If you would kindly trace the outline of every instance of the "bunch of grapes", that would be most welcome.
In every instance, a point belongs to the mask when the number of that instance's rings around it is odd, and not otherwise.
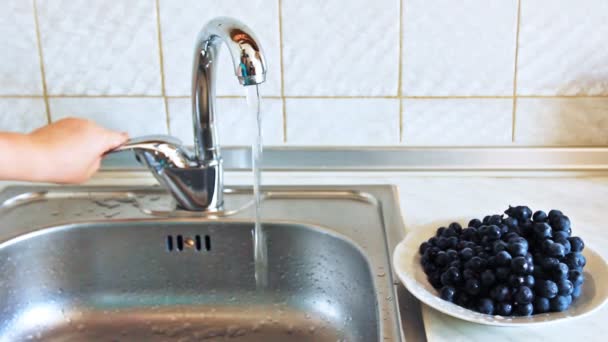
[[[559,210],[551,210],[548,215],[542,211],[532,212],[528,206],[516,206],[506,210],[504,215],[486,216],[483,220],[473,219],[464,230],[458,222],[438,229],[435,236],[420,245],[421,264],[431,285],[439,291],[442,299],[485,314],[507,316],[527,316],[541,313],[565,311],[581,294],[584,281],[583,269],[587,261],[583,255],[584,243],[580,237],[572,236],[571,220]]]

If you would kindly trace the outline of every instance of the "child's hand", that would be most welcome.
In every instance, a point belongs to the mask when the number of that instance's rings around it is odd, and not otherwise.
[[[104,153],[124,143],[128,138],[127,134],[108,130],[89,120],[71,118],[63,119],[41,128],[29,134],[28,137],[33,147],[33,154],[38,161],[35,165],[38,169],[31,180],[60,183],[80,183],[86,181],[98,170]]]

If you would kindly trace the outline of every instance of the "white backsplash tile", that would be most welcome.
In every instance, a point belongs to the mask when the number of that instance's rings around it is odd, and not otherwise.
[[[365,0],[335,1],[315,0],[304,1],[293,0],[282,0],[282,16],[284,43],[284,67],[285,95],[314,96],[397,95],[399,40],[399,0],[376,0],[372,2]]]
[[[44,102],[42,98],[0,98],[0,131],[4,131],[26,133],[48,124]]]
[[[515,137],[516,144],[525,145],[608,145],[608,98],[560,98],[556,99],[544,98],[519,98],[517,102]]]
[[[522,0],[519,46],[518,80],[517,85],[518,94],[527,95],[608,95],[608,50],[606,42],[608,35],[608,0],[581,0],[577,1],[565,0]]]
[[[216,102],[217,126],[220,146],[250,146],[254,140],[255,130],[255,117],[247,111],[245,98],[219,98]],[[262,99],[262,128],[263,144],[266,146],[283,144],[283,120],[282,103],[280,99]],[[187,145],[193,145],[193,129],[191,100],[182,98],[169,98],[168,107],[171,119],[170,123],[171,133],[179,138]]]
[[[397,99],[287,99],[286,105],[287,119],[287,144],[292,145],[306,145],[310,146],[329,145],[338,146],[395,145],[399,144],[399,104]]]
[[[160,67],[154,1],[150,0],[55,0],[53,1],[38,1],[40,29],[47,84],[49,94],[90,95],[157,95],[161,93]]]
[[[37,40],[35,31],[33,5],[32,1],[16,0],[5,0],[0,3],[0,44],[1,55],[0,53],[0,95],[43,95],[39,56],[37,46]]]
[[[448,146],[452,145],[469,146],[504,145],[511,145],[512,135],[512,99],[405,99],[403,103],[403,143],[407,145]]]
[[[167,134],[166,116],[162,98],[50,98],[51,119],[54,121],[67,117],[79,117],[93,120],[105,127],[111,129],[128,132],[131,138],[146,135],[150,135]]]
[[[166,91],[168,95],[175,96],[191,95],[191,83],[193,51],[196,35],[208,21],[218,16],[229,16],[240,20],[252,29],[259,39],[264,50],[268,65],[267,80],[261,88],[262,95],[280,96],[280,48],[278,10],[278,0],[250,0],[246,1],[232,0],[186,0],[182,1],[160,0],[160,6],[163,48],[166,79]],[[219,59],[217,78],[217,94],[244,96],[243,87],[238,83],[228,50],[222,45]]]
[[[259,89],[264,98],[264,136],[266,145],[319,146],[393,146],[608,145],[608,50],[605,41],[608,36],[608,2],[604,0],[513,0],[495,1],[473,0],[373,0],[248,0],[4,0],[0,5],[0,49],[0,130],[29,131],[46,123],[43,82],[45,78],[53,120],[70,115],[88,117],[112,128],[128,130],[132,135],[174,133],[189,144],[193,140],[189,99],[181,97],[190,95],[193,47],[197,33],[210,20],[219,16],[235,17],[249,26],[263,44],[269,68],[266,81]],[[244,89],[238,84],[227,50],[223,45],[218,64],[217,95],[226,96],[217,100],[220,144],[230,146],[251,144],[254,118],[247,115],[243,97]],[[515,83],[517,99],[515,142],[513,138],[512,98]],[[402,101],[402,137],[399,136],[399,101]],[[162,69],[168,108],[163,105]],[[45,74],[41,73],[39,42]],[[36,33],[36,18],[39,24],[40,43]],[[515,63],[516,45],[518,56],[517,74]],[[517,40],[518,6],[520,28]],[[287,106],[284,121],[283,100]]]
[[[517,1],[502,1],[468,0],[459,1],[445,0],[408,0],[403,2],[403,62],[402,80],[403,94],[417,96],[480,95],[512,95],[515,57],[516,23],[517,19]]]

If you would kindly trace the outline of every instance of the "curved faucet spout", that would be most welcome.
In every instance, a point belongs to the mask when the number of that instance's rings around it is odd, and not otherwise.
[[[197,37],[194,53],[192,88],[192,108],[194,128],[195,152],[197,159],[201,162],[220,159],[220,153],[215,124],[215,83],[217,60],[221,43],[225,42],[232,58],[235,73],[240,83],[245,86],[259,84],[265,81],[267,67],[263,51],[252,31],[245,25],[234,19],[222,17],[213,20],[203,27]]]
[[[209,57],[207,62],[213,62],[212,58],[217,56],[217,50],[224,41],[232,57],[235,74],[241,84],[245,86],[264,83],[267,69],[264,54],[256,36],[246,25],[234,19],[222,17],[213,20],[206,24],[198,34],[195,46],[195,54],[200,51],[202,55],[211,50],[216,54]],[[195,68],[201,65],[195,61]]]
[[[206,24],[198,35],[195,47],[192,84],[192,105],[194,136],[194,154],[182,147],[180,142],[165,136],[145,137],[137,140],[133,140],[111,152],[130,150],[135,153],[139,161],[147,166],[157,179],[173,196],[182,208],[195,211],[220,211],[223,207],[223,166],[217,136],[215,122],[215,83],[217,59],[221,43],[225,42],[232,57],[235,73],[242,86],[249,86],[264,82],[267,69],[263,51],[256,37],[247,26],[231,18],[217,18]]]

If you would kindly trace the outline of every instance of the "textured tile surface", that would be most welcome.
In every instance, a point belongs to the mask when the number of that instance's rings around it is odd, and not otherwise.
[[[344,146],[381,145],[397,145],[399,141],[399,105],[397,99],[288,99],[286,103],[287,121],[287,143],[291,145],[309,145],[313,146],[324,145]]]
[[[403,101],[403,143],[409,145],[433,145],[438,146],[461,145],[473,146],[496,145],[506,145],[511,144],[512,134],[512,99],[408,99]]]
[[[0,83],[0,94],[7,95],[42,95],[42,87],[39,56],[37,48],[34,22],[33,5],[31,1],[17,0],[5,0],[0,3],[0,43]]]
[[[517,1],[501,1],[467,0],[462,1],[440,0],[433,1],[419,0],[404,1],[403,20],[403,65],[402,78],[403,94],[421,96],[444,95],[512,95],[513,87],[514,62],[517,12]]]
[[[255,119],[247,110],[245,99],[235,98],[219,98],[216,103],[217,120],[219,141],[221,146],[248,146],[252,144],[256,128]],[[264,99],[262,103],[262,133],[264,145],[283,145],[283,120],[281,99]],[[183,99],[169,99],[168,103],[169,107],[171,133],[179,138],[187,145],[193,145],[193,129],[190,99]]]
[[[41,38],[48,90],[49,94],[93,95],[134,94],[156,95],[161,93],[159,56],[154,1],[150,0],[57,0],[53,1],[38,1]]]
[[[47,119],[44,101],[42,98],[0,98],[0,131],[5,131],[26,133],[47,124]]]
[[[283,0],[284,71],[285,95],[321,95],[325,96],[380,95],[396,95],[398,79],[399,27],[399,0],[376,0],[372,2],[365,0],[337,1],[312,0],[308,1],[290,0]]]
[[[280,95],[280,61],[278,13],[278,0],[250,0],[246,1],[232,0],[187,0],[183,1],[161,0],[160,5],[162,34],[166,80],[166,90],[168,95],[190,95],[193,51],[196,36],[203,26],[210,20],[218,16],[230,16],[242,21],[257,35],[266,55],[269,69],[267,73],[267,80],[261,88],[263,94],[276,96]],[[244,95],[244,90],[239,84],[226,48],[222,46],[218,68],[217,95]]]
[[[524,145],[608,145],[608,98],[543,99],[526,98],[518,99],[517,106],[515,136],[516,143]]]
[[[93,120],[107,128],[128,132],[131,137],[136,137],[144,135],[167,134],[166,117],[163,104],[163,100],[159,98],[50,98],[51,118],[55,121],[67,117],[80,117]]]
[[[608,48],[606,42],[608,35],[608,0],[582,0],[578,1],[560,0],[522,0],[519,46],[518,81],[518,94],[539,95],[608,95]]]

